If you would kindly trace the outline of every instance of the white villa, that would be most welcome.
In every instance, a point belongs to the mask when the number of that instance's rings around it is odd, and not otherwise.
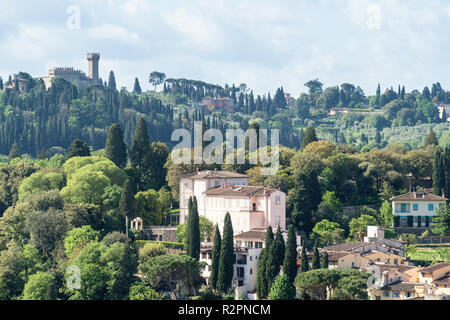
[[[180,177],[180,223],[184,223],[188,213],[188,201],[191,196],[195,196],[197,200],[199,216],[200,214],[219,226],[219,230],[223,230],[223,223],[226,212],[230,212],[234,233],[236,235],[248,231],[254,228],[266,228],[270,225],[274,230],[280,225],[281,229],[285,230],[286,226],[285,217],[285,193],[276,189],[272,189],[259,186],[248,186],[248,176],[234,172],[224,171],[202,171],[184,175]]]
[[[411,192],[390,198],[392,205],[392,211],[394,215],[400,217],[398,224],[394,227],[428,227],[432,226],[432,218],[438,213],[439,207],[444,205],[448,199],[442,196],[438,196],[426,191],[415,192]]]

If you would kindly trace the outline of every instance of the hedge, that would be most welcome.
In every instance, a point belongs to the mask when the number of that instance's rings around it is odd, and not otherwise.
[[[165,248],[170,249],[177,249],[184,250],[184,245],[183,243],[173,242],[160,241],[144,240],[136,240],[136,245],[140,248],[141,248],[147,243],[158,243],[162,244]]]

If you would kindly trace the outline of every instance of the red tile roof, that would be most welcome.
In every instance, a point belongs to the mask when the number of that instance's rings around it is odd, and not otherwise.
[[[416,201],[446,201],[449,199],[424,191],[420,191],[422,192],[411,192],[390,198],[391,201],[407,200]]]

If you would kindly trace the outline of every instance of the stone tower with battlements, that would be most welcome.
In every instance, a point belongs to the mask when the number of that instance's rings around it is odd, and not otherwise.
[[[88,75],[89,78],[95,81],[98,81],[99,79],[98,65],[100,57],[100,54],[98,53],[88,53],[87,56],[89,68]]]

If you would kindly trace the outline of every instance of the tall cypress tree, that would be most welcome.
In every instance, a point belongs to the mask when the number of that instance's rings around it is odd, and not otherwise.
[[[139,82],[138,78],[136,76],[134,86],[133,93],[137,94],[141,94],[142,92]]]
[[[114,72],[111,70],[109,74],[108,87],[111,89],[116,90],[116,84]]]
[[[14,142],[11,148],[8,156],[10,160],[17,158],[21,156],[19,147],[17,143],[15,142]]]
[[[146,163],[148,159],[149,147],[149,139],[147,126],[146,122],[142,117],[138,121],[133,137],[129,153],[131,165],[137,170],[137,177],[139,190],[142,190],[143,184],[143,177],[148,169]]]
[[[291,224],[288,229],[288,234],[286,246],[285,255],[283,263],[283,273],[287,275],[288,279],[293,283],[297,274],[297,247],[295,230],[293,225]]]
[[[74,139],[71,145],[69,146],[67,155],[67,159],[71,158],[72,157],[79,157],[90,156],[90,150],[88,145],[83,141],[79,139]]]
[[[213,246],[212,251],[212,261],[211,266],[210,281],[210,285],[213,289],[217,289],[217,284],[219,265],[220,261],[221,241],[221,237],[218,225],[217,223],[215,229]]]
[[[450,146],[447,146],[444,153],[444,159],[445,177],[445,197],[450,199]]]
[[[219,291],[223,293],[227,292],[228,288],[230,288],[233,275],[234,256],[233,233],[233,228],[230,214],[231,213],[227,212],[224,219],[223,238],[222,238],[220,259],[219,266],[217,286]]]
[[[131,184],[129,180],[126,180],[123,186],[119,206],[120,213],[125,217],[125,227],[127,238],[128,236],[128,219],[133,218],[135,217],[136,211],[136,206],[135,197],[132,190]]]
[[[268,288],[266,276],[266,258],[265,260],[266,253],[265,255],[266,250],[267,249],[263,248],[260,253],[258,257],[257,266],[257,279],[256,288],[258,299],[262,299],[266,298],[268,294],[267,289]]]
[[[306,252],[305,242],[303,240],[301,256],[300,267],[300,272],[305,272],[309,271],[309,265],[307,257]]]
[[[317,246],[317,241],[314,247],[314,251],[312,261],[312,269],[320,269],[320,258]]]
[[[302,141],[301,148],[303,149],[310,143],[318,141],[316,134],[315,128],[313,127],[307,127],[304,133],[304,137]]]
[[[328,252],[326,251],[324,251],[322,258],[322,268],[327,269],[329,268],[329,261]]]
[[[269,248],[267,252],[266,261],[266,279],[268,287],[268,292],[269,292],[272,284],[276,277],[279,273],[281,264],[282,263],[285,251],[285,246],[280,227],[278,227],[275,238],[271,243]]]
[[[200,235],[199,218],[198,214],[197,201],[195,195],[192,199],[192,206],[189,212],[188,221],[188,226],[186,232],[187,243],[186,250],[188,255],[197,260],[199,259],[200,253]]]
[[[119,123],[114,123],[109,127],[108,131],[105,149],[105,157],[115,163],[118,167],[123,168],[126,166],[127,160],[127,155],[126,146],[123,140],[123,134]]]
[[[434,156],[433,167],[433,176],[432,174],[433,182],[433,190],[434,194],[438,195],[442,195],[443,190],[445,192],[446,187],[446,183],[445,166],[444,154],[442,153],[440,149],[437,149]]]

